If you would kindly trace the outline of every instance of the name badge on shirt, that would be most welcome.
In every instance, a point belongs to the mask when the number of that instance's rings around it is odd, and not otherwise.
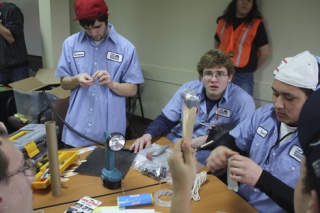
[[[111,52],[108,52],[107,55],[107,59],[117,62],[121,63],[123,59],[123,55]]]
[[[78,52],[74,52],[73,55],[74,58],[84,57],[85,56],[85,52],[84,51],[80,51]]]
[[[303,157],[303,150],[299,147],[295,145],[293,145],[289,153],[290,156],[299,162],[301,162],[301,161]]]
[[[257,131],[256,131],[258,135],[259,135],[263,138],[265,138],[268,133],[269,132],[265,129],[261,127],[258,127]]]
[[[222,108],[218,108],[216,113],[219,115],[226,117],[228,117],[229,118],[231,114],[230,110]]]

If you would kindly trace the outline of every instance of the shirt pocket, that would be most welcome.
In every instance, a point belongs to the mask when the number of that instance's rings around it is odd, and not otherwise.
[[[84,56],[85,57],[80,57],[74,58],[74,62],[77,69],[78,74],[82,73],[86,73],[90,75],[92,75],[93,74],[94,62],[89,60]]]

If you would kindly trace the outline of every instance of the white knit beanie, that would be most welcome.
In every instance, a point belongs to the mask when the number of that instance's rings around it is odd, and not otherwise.
[[[309,89],[316,90],[319,83],[319,65],[316,57],[308,51],[303,51],[305,52],[300,53],[295,56],[286,58],[282,60],[279,66],[274,70],[273,74],[274,78],[282,82],[296,87]]]

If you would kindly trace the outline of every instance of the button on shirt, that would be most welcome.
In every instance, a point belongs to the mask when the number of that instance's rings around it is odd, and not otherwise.
[[[87,36],[85,31],[78,32],[65,40],[56,73],[56,77],[74,76],[81,73],[86,73],[92,76],[97,70],[108,70],[114,82],[124,83],[139,84],[144,82],[142,73],[135,48],[130,42],[115,31],[113,25],[109,24],[110,30],[106,38],[97,45],[94,40]],[[72,90],[70,96],[70,104],[66,118],[66,122],[79,132],[91,138],[104,143],[103,133],[106,131],[111,132],[119,132],[125,135],[126,123],[125,97],[119,96],[114,93],[108,88],[104,86],[100,86],[97,80],[95,84],[87,88],[78,87]],[[64,126],[62,137],[62,141],[70,145],[75,147],[92,145],[93,143],[80,137]]]
[[[297,133],[294,133],[283,145],[272,148],[268,164],[265,163],[270,149],[278,139],[278,132],[279,122],[273,110],[273,104],[268,104],[256,110],[253,116],[240,123],[237,127],[230,131],[230,133],[235,139],[236,144],[240,149],[249,153],[249,157],[263,169],[267,171],[280,180],[292,188],[294,188],[300,174],[300,161],[302,156],[301,151],[300,144],[298,140]],[[238,193],[260,212],[286,212],[266,195],[256,188],[241,183]]]

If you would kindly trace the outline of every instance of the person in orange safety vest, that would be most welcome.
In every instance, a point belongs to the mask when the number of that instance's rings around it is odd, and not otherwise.
[[[236,71],[233,81],[234,84],[236,84],[253,96],[253,89],[254,83],[253,78],[253,74],[267,59],[270,53],[268,39],[261,14],[258,10],[256,0],[232,0],[222,16],[218,17],[217,21],[218,25],[215,36],[215,47],[220,49],[227,53],[234,63]]]

